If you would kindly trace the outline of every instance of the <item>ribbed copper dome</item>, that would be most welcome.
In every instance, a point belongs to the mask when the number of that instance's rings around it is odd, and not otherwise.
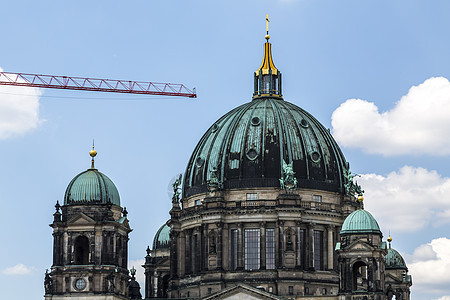
[[[170,247],[170,227],[166,224],[165,224],[160,227],[155,235],[153,242],[153,250],[158,249],[169,249]]]
[[[385,255],[386,265],[386,269],[407,269],[406,263],[405,262],[403,258],[400,254],[399,252],[394,249],[389,247],[388,250],[386,257]]]
[[[91,168],[75,176],[69,184],[66,190],[64,200],[64,205],[71,205],[92,203],[93,204],[110,204],[120,205],[120,199],[118,191],[113,182],[105,175],[97,170],[98,169]]]
[[[342,226],[340,233],[341,235],[346,234],[354,234],[367,233],[382,234],[379,226],[375,218],[367,211],[363,209],[358,209],[347,216]]]
[[[344,192],[343,184],[344,180],[343,173],[346,161],[340,149],[328,130],[314,117],[299,107],[280,98],[272,97],[259,97],[250,102],[236,108],[223,116],[209,128],[197,145],[190,159],[185,173],[183,189],[183,196],[186,197],[207,191],[207,183],[214,172],[224,188],[279,187],[283,162],[289,163],[293,162],[293,167],[299,188],[307,188],[338,192]]]

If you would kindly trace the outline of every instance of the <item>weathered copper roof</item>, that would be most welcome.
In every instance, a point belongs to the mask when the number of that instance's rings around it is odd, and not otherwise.
[[[64,200],[64,205],[72,205],[88,203],[108,204],[109,203],[117,205],[120,205],[120,199],[118,191],[113,182],[105,175],[97,170],[98,169],[91,168],[75,176],[69,184],[66,190]]]
[[[223,188],[280,187],[279,180],[282,176],[283,159],[288,164],[293,162],[293,170],[297,179],[299,188],[309,188],[339,192],[343,192],[343,171],[346,161],[340,149],[328,130],[310,114],[299,107],[282,99],[273,97],[261,97],[236,108],[223,116],[208,129],[195,148],[186,169],[183,187],[183,196],[186,197],[207,191],[207,183],[211,178],[214,168],[219,181],[223,184]]]
[[[352,234],[367,233],[371,233],[382,234],[378,224],[375,218],[367,211],[363,209],[358,209],[347,216],[343,224],[341,229],[340,234]]]
[[[402,256],[394,249],[389,247],[388,250],[387,254],[385,257],[386,264],[385,268],[388,269],[407,269],[406,263],[405,262]]]
[[[169,249],[170,247],[170,227],[166,224],[165,224],[160,227],[155,235],[153,242],[153,250],[158,249]]]

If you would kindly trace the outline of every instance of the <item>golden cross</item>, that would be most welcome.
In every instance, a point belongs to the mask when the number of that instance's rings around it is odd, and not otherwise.
[[[268,35],[269,29],[269,25],[270,19],[269,21],[269,16],[270,15],[266,14],[266,30]]]

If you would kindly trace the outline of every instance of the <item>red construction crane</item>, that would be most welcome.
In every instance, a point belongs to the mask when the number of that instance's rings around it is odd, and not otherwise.
[[[24,73],[0,72],[0,85],[19,86],[60,89],[79,90],[89,91],[112,92],[120,93],[137,94],[172,96],[195,98],[197,97],[195,89],[191,90],[182,84],[178,84],[134,81],[89,78],[62,76],[30,74]]]

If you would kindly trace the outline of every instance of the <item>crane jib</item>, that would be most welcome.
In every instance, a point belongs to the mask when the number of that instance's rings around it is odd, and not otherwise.
[[[42,88],[77,90],[120,93],[153,95],[172,96],[195,98],[197,97],[195,89],[189,89],[182,84],[134,81],[91,78],[76,77],[20,73],[4,72],[0,72],[0,85],[33,87]]]

